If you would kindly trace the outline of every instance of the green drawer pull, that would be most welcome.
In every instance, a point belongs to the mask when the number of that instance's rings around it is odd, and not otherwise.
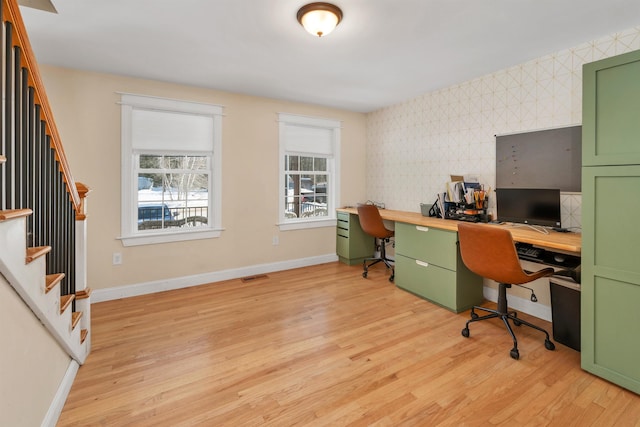
[[[423,267],[428,267],[429,265],[428,263],[423,261],[417,260],[415,260],[416,264]]]
[[[420,231],[425,232],[429,231],[429,228],[428,227],[420,226],[416,226],[416,230]]]

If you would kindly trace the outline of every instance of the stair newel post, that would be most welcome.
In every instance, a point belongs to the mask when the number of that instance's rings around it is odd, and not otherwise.
[[[86,213],[86,198],[91,190],[83,183],[77,182],[76,184],[80,198],[80,203],[75,214],[75,282],[76,292],[85,290],[87,286],[87,244],[86,240],[87,236]]]
[[[90,290],[87,286],[87,229],[86,200],[87,196],[91,190],[84,183],[76,182],[76,186],[80,197],[80,202],[75,211],[75,215],[74,219],[75,225],[75,277],[76,299],[76,310],[85,313],[80,321],[81,329],[87,331],[88,336],[85,338],[87,349],[87,355],[90,351],[91,342],[90,337],[90,321],[91,317]]]

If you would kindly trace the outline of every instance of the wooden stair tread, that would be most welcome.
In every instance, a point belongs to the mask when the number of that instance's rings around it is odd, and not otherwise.
[[[72,315],[72,329],[74,329],[80,320],[83,314],[83,312],[79,311],[81,312],[73,312]]]
[[[69,307],[75,296],[74,294],[70,294],[68,295],[64,295],[60,297],[60,312],[61,314],[65,311],[67,307]]]
[[[40,246],[38,247],[32,247],[27,249],[26,263],[30,263],[36,259],[44,255],[45,255],[51,251],[51,247],[49,246]]]
[[[32,214],[32,210],[30,209],[14,209],[10,210],[0,210],[0,221],[4,221],[28,216]]]
[[[58,274],[54,274],[46,275],[45,280],[46,283],[45,288],[45,293],[47,293],[57,285],[65,277],[65,273],[56,273]]]
[[[82,329],[80,335],[80,340],[81,344],[85,342],[87,335],[88,337],[88,330],[86,329]]]
[[[80,290],[75,293],[76,300],[86,299],[90,297],[92,291],[91,288],[87,287],[86,289]]]

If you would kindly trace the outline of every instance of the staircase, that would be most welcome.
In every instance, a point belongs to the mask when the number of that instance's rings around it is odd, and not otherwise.
[[[16,0],[1,0],[0,53],[3,57],[2,65],[0,135],[0,273],[65,351],[79,364],[83,364],[90,350],[90,289],[86,287],[86,231],[85,198],[89,191],[87,187],[74,181],[59,136]]]
[[[83,315],[90,310],[90,290],[86,289],[81,292],[61,295],[60,284],[65,277],[65,273],[46,274],[46,256],[51,250],[51,246],[33,247],[26,248],[26,218],[33,213],[28,209],[0,211],[0,247],[10,249],[0,252],[0,272],[70,356],[80,364],[84,363],[90,349],[88,337],[89,329],[88,317]],[[75,311],[72,307],[75,299]],[[84,316],[86,322],[81,322]]]

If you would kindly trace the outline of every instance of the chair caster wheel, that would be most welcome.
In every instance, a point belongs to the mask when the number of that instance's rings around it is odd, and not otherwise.
[[[367,272],[363,272],[362,275],[363,278],[367,278]]]
[[[461,333],[463,337],[468,338],[470,336],[469,329],[467,328],[463,328],[465,329],[462,329]]]
[[[548,350],[555,350],[555,346],[553,342],[547,339],[545,341],[545,348]]]
[[[519,358],[519,352],[517,348],[515,348],[510,351],[510,355],[513,359],[518,360]]]
[[[390,275],[389,282],[393,283],[394,281],[394,276],[392,275],[391,277]]]
[[[480,316],[477,313],[473,312],[471,312],[471,319],[476,319]]]
[[[517,312],[511,312],[513,313],[509,313],[515,318],[513,319],[511,319],[514,325],[519,327],[520,325],[521,327],[522,323],[521,321],[517,319]]]

